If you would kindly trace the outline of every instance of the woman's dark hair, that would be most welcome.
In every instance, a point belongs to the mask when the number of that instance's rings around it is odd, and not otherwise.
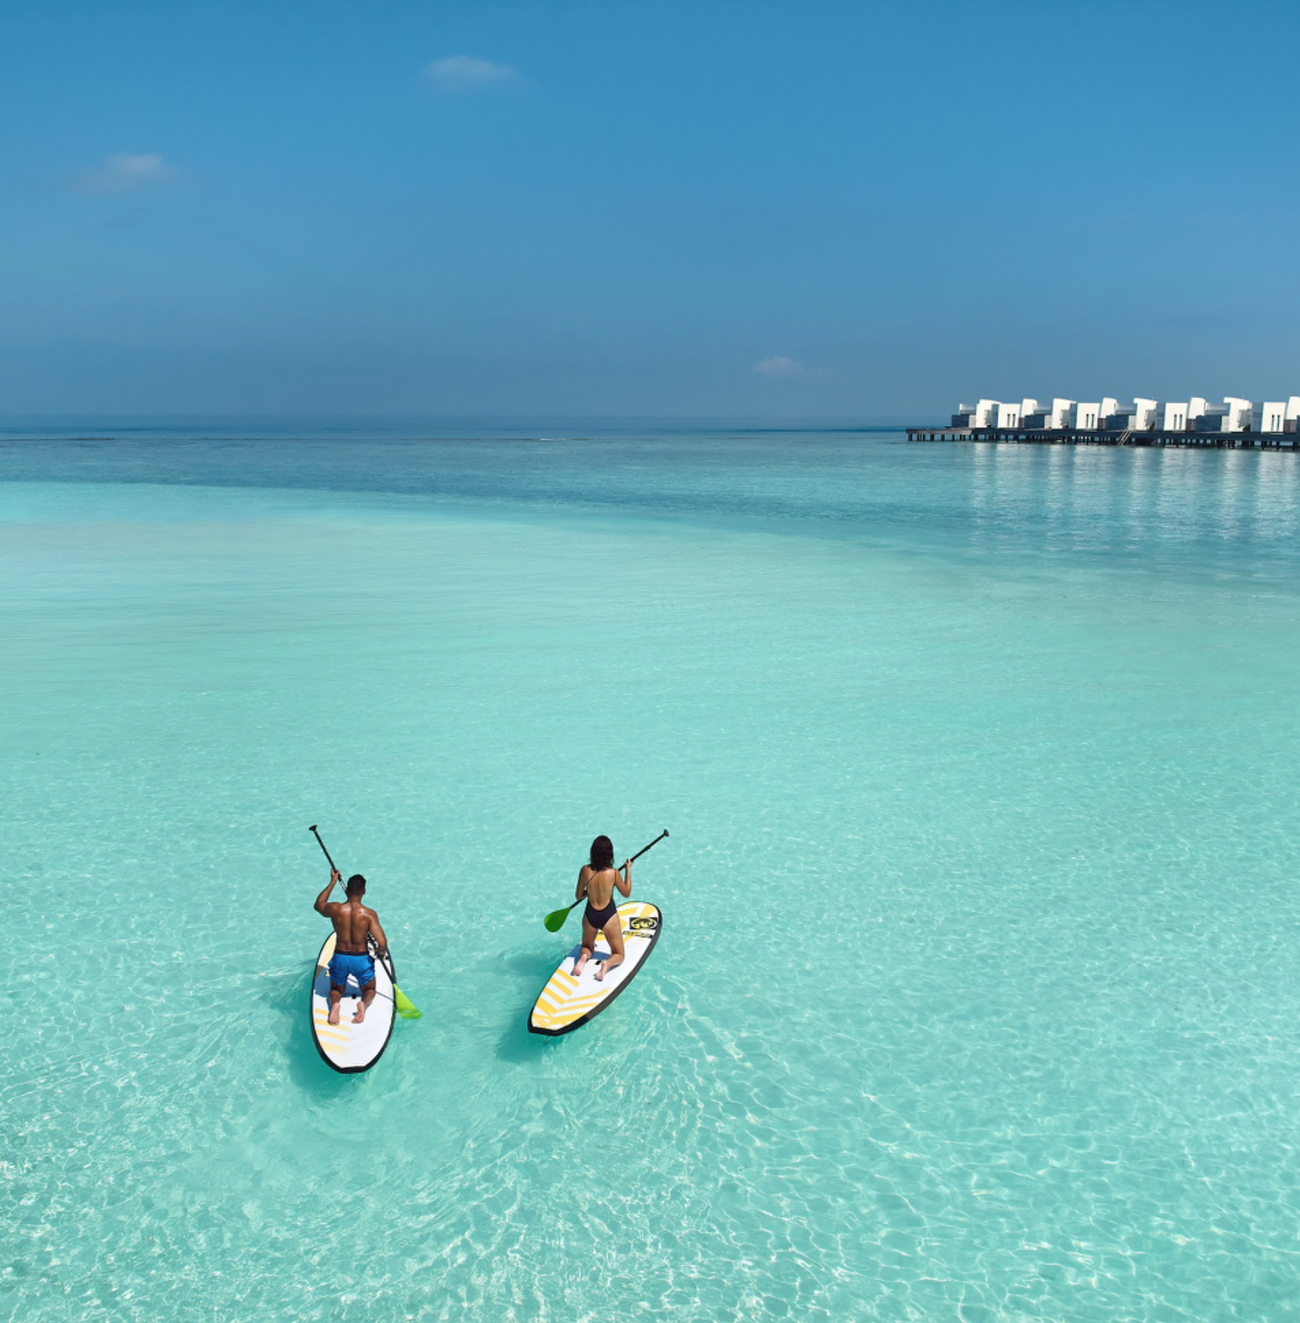
[[[597,872],[609,869],[613,866],[613,848],[611,840],[607,836],[600,835],[592,843],[590,851],[590,867]]]

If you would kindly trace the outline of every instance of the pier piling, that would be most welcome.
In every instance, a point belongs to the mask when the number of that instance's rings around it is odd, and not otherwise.
[[[1255,432],[1200,432],[1155,430],[1125,431],[1053,429],[942,427],[908,427],[906,431],[909,442],[934,442],[955,441],[1050,445],[1094,445],[1136,447],[1295,451],[1300,448],[1300,432],[1265,433]]]

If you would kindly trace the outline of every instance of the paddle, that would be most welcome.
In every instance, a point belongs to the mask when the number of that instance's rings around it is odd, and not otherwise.
[[[422,1014],[397,986],[395,978],[395,969],[389,954],[378,955],[393,985],[395,1007],[399,1015],[406,1019],[415,1019],[422,1018]],[[315,836],[332,870],[338,872],[333,860],[319,835],[316,824],[308,828]],[[367,938],[368,949],[374,944],[368,933]],[[376,945],[374,949],[377,955],[379,950]]]
[[[571,910],[579,904],[584,897],[565,908],[553,912],[547,915],[544,922],[548,931],[557,932],[562,928]],[[646,852],[661,840],[668,837],[669,833],[666,828],[661,834],[631,858],[628,862],[634,861]]]

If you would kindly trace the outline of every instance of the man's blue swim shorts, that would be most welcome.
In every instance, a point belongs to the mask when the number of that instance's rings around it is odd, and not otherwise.
[[[330,959],[329,972],[331,986],[346,991],[349,974],[354,976],[362,989],[375,980],[374,963],[369,954],[353,954],[337,953]]]

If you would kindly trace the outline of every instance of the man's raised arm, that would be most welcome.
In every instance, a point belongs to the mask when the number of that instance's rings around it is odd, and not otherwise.
[[[331,869],[329,884],[320,892],[314,903],[314,908],[318,913],[328,916],[329,903],[329,896],[335,884],[341,880],[341,875],[336,869]]]

